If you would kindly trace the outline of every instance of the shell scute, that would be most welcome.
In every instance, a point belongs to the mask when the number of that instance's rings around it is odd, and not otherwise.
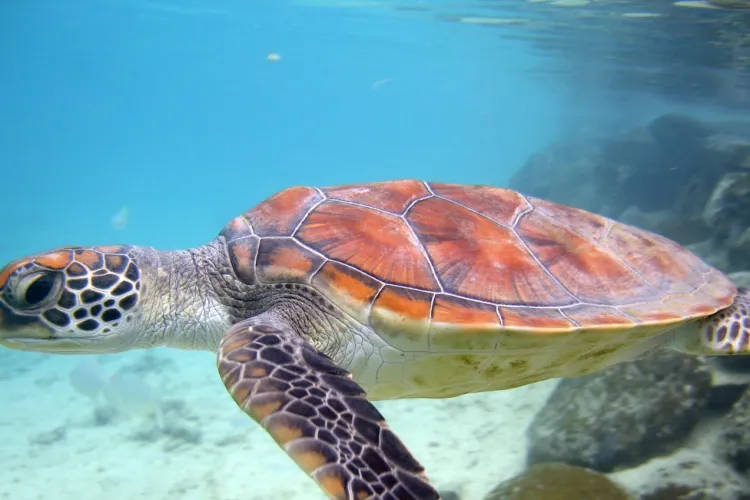
[[[292,187],[282,191],[262,202],[252,209],[244,214],[256,234],[261,237],[272,236],[291,236],[295,229],[314,205],[322,201],[323,197],[317,189],[306,187]]]
[[[423,242],[445,290],[457,295],[503,304],[522,304],[565,305],[575,301],[538,263],[523,245],[514,231],[460,205],[440,198],[431,198],[417,203],[407,214],[407,219]]]
[[[256,270],[258,280],[262,283],[291,282],[300,282],[307,283],[314,274],[325,262],[325,258],[309,250],[292,238],[264,238],[260,240]]]
[[[431,195],[429,191],[423,182],[415,180],[399,180],[397,181],[372,183],[368,185],[350,185],[324,189],[323,191],[330,199],[357,203],[395,214],[402,214],[415,200]]]
[[[432,327],[430,331],[430,351],[434,352],[459,350],[474,351],[494,351],[501,326],[496,307],[488,304],[468,300],[457,297],[441,295],[435,297],[432,314]]]
[[[662,292],[669,294],[689,293],[701,285],[703,281],[701,274],[692,267],[700,261],[685,258],[685,250],[653,234],[648,234],[631,227],[616,223],[611,229],[607,238],[607,246],[618,254],[623,261],[639,270],[644,279]]]
[[[637,325],[634,320],[613,307],[604,307],[585,304],[580,304],[565,308],[564,312],[566,316],[577,323],[581,328],[594,327],[602,327],[607,326],[623,328],[633,327]]]
[[[460,204],[465,207],[480,213],[498,223],[508,227],[512,227],[520,215],[531,208],[522,195],[514,191],[486,186],[468,186],[439,183],[431,183],[430,186],[435,194]]]
[[[432,320],[435,324],[464,325],[475,325],[479,327],[484,326],[492,328],[497,328],[500,324],[500,320],[495,306],[451,296],[440,295],[435,298]]]
[[[225,225],[220,234],[228,243],[238,239],[254,235],[254,233],[248,221],[245,217],[241,216],[233,219]]]
[[[334,261],[327,261],[313,277],[311,281],[312,286],[335,303],[348,314],[362,323],[366,323],[370,306],[383,285],[382,283],[353,268]]]
[[[390,286],[385,286],[373,303],[369,318],[369,325],[382,336],[389,338],[389,343],[403,351],[427,351],[429,347],[428,338],[432,303],[434,294],[412,289]]]
[[[249,284],[253,284],[256,280],[255,260],[258,252],[259,240],[258,236],[252,236],[231,241],[227,243],[227,251],[230,262],[238,278],[244,283]]]
[[[614,221],[602,217],[594,216],[589,212],[569,206],[561,205],[536,198],[528,197],[528,201],[532,204],[534,211],[550,217],[559,223],[582,235],[584,235],[591,241],[595,243],[601,243],[606,236]]]
[[[641,298],[652,298],[659,292],[642,279],[613,254],[605,248],[550,218],[539,213],[531,212],[521,219],[518,226],[518,233],[542,264],[574,297],[583,302],[593,302],[607,305],[620,303],[624,300],[635,300]]]
[[[326,201],[310,214],[300,227],[296,235],[299,240],[330,258],[340,262],[344,262],[388,283],[435,291],[439,290],[439,286],[435,280],[430,263],[422,250],[419,240],[403,218],[396,215],[375,210],[370,208],[333,201]]]
[[[227,227],[224,233],[244,243],[228,243],[233,266],[248,280],[306,282],[359,322],[367,324],[398,349],[435,352],[464,349],[490,350],[523,344],[551,346],[553,333],[571,341],[586,332],[593,340],[604,330],[627,336],[632,331],[650,335],[691,318],[706,316],[729,305],[737,291],[729,279],[683,248],[660,236],[584,211],[525,196],[507,189],[434,183],[408,180],[327,188],[290,188],[270,198],[240,218],[247,224]],[[239,262],[252,257],[257,251],[257,265]]]
[[[498,311],[503,320],[503,325],[505,329],[512,330],[524,330],[533,329],[541,331],[557,331],[572,330],[576,328],[576,325],[562,314],[559,309],[552,308],[530,307],[504,307],[500,306]]]

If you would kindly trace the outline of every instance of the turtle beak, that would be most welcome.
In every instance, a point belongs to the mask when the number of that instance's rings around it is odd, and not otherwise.
[[[29,350],[23,345],[28,342],[35,344],[40,343],[53,338],[53,331],[47,326],[39,320],[37,316],[26,316],[17,314],[12,311],[0,301],[0,344],[13,349]]]
[[[129,349],[128,345],[116,337],[101,339],[97,343],[93,344],[90,339],[69,337],[62,337],[40,320],[38,316],[28,316],[15,313],[0,300],[0,345],[13,350],[58,354],[80,354],[118,352]]]

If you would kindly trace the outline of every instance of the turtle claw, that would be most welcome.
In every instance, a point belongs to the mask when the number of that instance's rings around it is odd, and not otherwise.
[[[347,371],[333,363],[331,359],[314,348],[275,318],[256,317],[235,324],[221,342],[218,358],[218,369],[225,386],[241,409],[258,422],[305,472],[312,477],[332,500],[439,500],[439,493],[429,484],[422,467],[386,423],[383,417]]]

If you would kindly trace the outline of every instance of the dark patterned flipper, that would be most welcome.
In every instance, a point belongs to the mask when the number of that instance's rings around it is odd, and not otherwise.
[[[750,290],[743,288],[738,288],[736,296],[732,305],[698,322],[702,328],[700,339],[700,345],[695,349],[699,354],[712,356],[717,355],[746,355],[750,353]]]
[[[353,381],[349,373],[336,365],[324,354],[316,350],[275,317],[264,315],[236,323],[221,341],[218,357],[218,368],[223,382],[237,404],[263,427],[303,470],[313,477],[330,498],[338,500],[439,500],[439,495],[429,483],[421,466],[387,425],[379,411],[367,400],[361,387]]]

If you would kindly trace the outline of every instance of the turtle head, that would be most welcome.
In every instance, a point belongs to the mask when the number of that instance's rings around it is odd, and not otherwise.
[[[116,352],[131,348],[138,334],[137,323],[142,292],[141,274],[134,257],[135,246],[103,246],[99,247],[67,247],[56,249],[12,262],[0,271],[0,344],[13,349],[60,353]]]

